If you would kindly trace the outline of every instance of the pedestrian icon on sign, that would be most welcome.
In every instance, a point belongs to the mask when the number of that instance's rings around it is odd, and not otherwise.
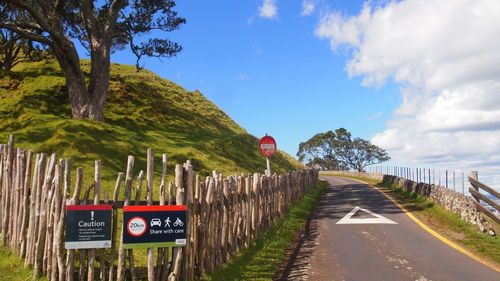
[[[167,217],[166,221],[165,219],[165,227],[172,227],[170,225],[170,221],[171,223],[170,217]]]

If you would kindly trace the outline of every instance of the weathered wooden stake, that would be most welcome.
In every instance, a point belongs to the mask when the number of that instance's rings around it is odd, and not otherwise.
[[[81,191],[83,184],[83,168],[79,166],[76,170],[76,178],[75,189],[72,198],[68,200],[67,205],[76,205],[79,203],[79,199]],[[66,262],[66,278],[64,278],[68,281],[73,281],[74,279],[74,258],[76,251],[77,250],[68,250],[68,252]]]
[[[108,281],[114,281],[114,264],[116,253],[116,240],[118,228],[118,218],[117,205],[120,188],[122,182],[124,177],[123,173],[119,172],[117,178],[113,194],[113,198],[112,221],[112,243],[111,247],[110,260],[109,264],[110,264],[109,274]]]
[[[94,184],[94,199],[93,204],[97,206],[100,202],[100,179],[101,163],[100,159],[95,162]],[[95,262],[96,250],[91,248],[88,252],[88,276],[87,280],[89,281],[93,281],[95,278]]]
[[[151,147],[147,151],[147,205],[152,205],[153,203],[153,198],[152,200],[153,192],[153,175],[154,169],[153,171],[154,159],[154,151]],[[154,272],[154,249],[152,248],[148,248],[148,281],[154,281],[155,277]]]
[[[176,205],[184,205],[184,197],[185,197],[184,193],[183,178],[183,169],[182,165],[178,164],[175,167],[175,179],[176,191],[177,195],[176,196]],[[168,278],[168,281],[174,281],[178,280],[180,274],[181,264],[183,256],[183,251],[182,247],[176,247],[174,250],[173,265],[173,269]]]
[[[124,197],[124,206],[128,206],[130,204],[130,200],[133,176],[133,168],[135,160],[134,156],[128,156],[126,176],[125,190]],[[126,260],[125,250],[123,246],[123,234],[119,247],[118,258],[117,281],[121,281],[125,280],[125,276]],[[123,233],[123,227],[122,230]]]

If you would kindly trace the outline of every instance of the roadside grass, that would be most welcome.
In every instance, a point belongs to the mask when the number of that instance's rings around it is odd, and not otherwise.
[[[25,262],[14,254],[2,247],[0,247],[0,280],[19,281],[23,281],[32,280],[33,272],[32,268],[22,266]],[[36,280],[44,281],[48,280],[45,276]]]
[[[398,202],[415,215],[424,223],[445,237],[470,251],[499,265],[500,265],[500,239],[480,232],[472,225],[462,220],[459,216],[435,203],[423,196],[406,190],[394,185],[382,183],[378,181],[359,177],[355,177],[341,176],[360,180],[370,183],[378,187],[391,196]]]
[[[321,196],[326,191],[326,183],[319,180],[316,185],[299,200],[292,204],[287,214],[277,222],[274,226],[269,229],[260,237],[251,243],[250,247],[237,254],[231,261],[215,272],[206,276],[206,280],[216,281],[233,280],[271,280],[278,270],[284,258],[285,252],[291,243],[293,236],[301,227],[306,221],[309,214],[313,211]]]

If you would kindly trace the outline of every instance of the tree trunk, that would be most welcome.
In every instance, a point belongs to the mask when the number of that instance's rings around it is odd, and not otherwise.
[[[104,121],[104,108],[106,101],[109,83],[110,59],[110,46],[109,42],[104,42],[104,44],[96,44],[91,53],[91,71],[88,91],[91,99],[88,118],[93,120]]]
[[[109,56],[106,51],[101,51],[102,54],[97,57],[93,55],[91,66],[91,78],[87,89],[85,81],[84,74],[80,66],[80,60],[76,49],[71,41],[67,41],[63,46],[58,45],[53,51],[60,65],[65,77],[70,101],[72,118],[86,118],[98,121],[104,121],[104,107],[107,95],[109,80]]]
[[[71,112],[72,118],[88,118],[89,106],[90,99],[89,98],[89,94],[85,84],[84,74],[80,66],[80,60],[74,44],[69,40],[63,44],[57,44],[52,49],[58,61],[66,80],[67,87],[71,108]]]

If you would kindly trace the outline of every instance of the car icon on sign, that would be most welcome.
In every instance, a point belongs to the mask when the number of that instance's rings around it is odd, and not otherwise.
[[[152,227],[156,225],[161,227],[161,220],[158,218],[153,218],[151,221],[150,226],[151,224],[151,228]]]

